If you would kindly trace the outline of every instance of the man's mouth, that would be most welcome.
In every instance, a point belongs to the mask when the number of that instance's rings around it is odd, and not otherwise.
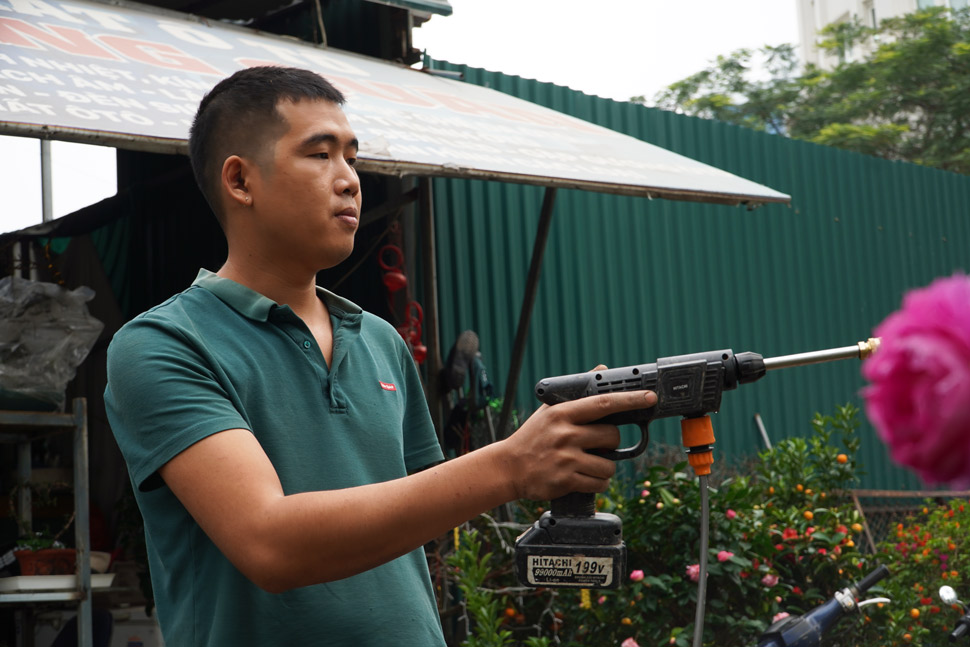
[[[336,217],[343,220],[352,221],[355,225],[358,220],[358,213],[356,208],[352,207],[349,207],[341,211],[336,214]]]

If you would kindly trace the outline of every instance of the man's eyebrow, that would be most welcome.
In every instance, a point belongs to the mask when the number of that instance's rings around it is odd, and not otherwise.
[[[328,143],[339,144],[340,142],[337,136],[331,133],[316,133],[308,137],[301,142],[301,148],[308,148],[323,143]],[[359,150],[359,142],[357,138],[350,139],[348,145],[355,150]]]

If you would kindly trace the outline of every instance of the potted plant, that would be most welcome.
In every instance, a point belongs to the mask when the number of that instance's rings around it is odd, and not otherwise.
[[[71,526],[76,515],[72,512],[63,526],[56,533],[46,529],[34,530],[30,517],[17,511],[16,500],[18,492],[25,488],[29,490],[34,501],[40,506],[49,506],[53,504],[54,492],[65,489],[70,490],[70,486],[62,482],[40,483],[27,482],[12,488],[9,499],[11,513],[17,522],[18,534],[14,554],[17,559],[22,575],[55,575],[74,574],[76,570],[76,550],[65,546],[59,539]]]

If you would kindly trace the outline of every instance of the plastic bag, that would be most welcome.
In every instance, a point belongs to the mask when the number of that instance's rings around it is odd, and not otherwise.
[[[94,290],[83,286],[72,291],[52,283],[39,282],[14,276],[0,278],[0,409],[59,410],[64,406],[66,386],[97,340],[104,324],[89,314],[86,303],[94,297]]]

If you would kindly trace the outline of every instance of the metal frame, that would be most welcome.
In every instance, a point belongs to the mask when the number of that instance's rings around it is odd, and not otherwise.
[[[74,590],[12,593],[0,593],[0,604],[16,604],[26,606],[37,603],[76,602],[78,622],[78,647],[93,647],[92,605],[89,536],[90,521],[88,487],[89,483],[88,452],[87,404],[85,398],[75,398],[72,413],[56,413],[21,411],[0,411],[0,443],[16,443],[18,447],[18,476],[22,483],[30,478],[30,443],[53,434],[73,432],[75,529],[77,572],[77,586]],[[31,498],[28,488],[21,488],[18,504],[20,512],[27,520],[31,520]],[[33,646],[33,621],[21,623],[23,634],[19,637],[25,647]],[[33,610],[27,609],[28,617]]]

